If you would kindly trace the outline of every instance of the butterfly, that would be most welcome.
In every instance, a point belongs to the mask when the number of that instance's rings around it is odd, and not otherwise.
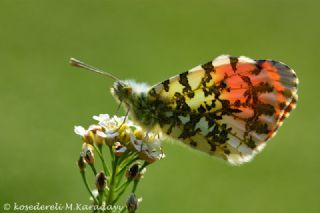
[[[295,107],[298,97],[297,93],[298,79],[294,71],[282,62],[271,60],[254,60],[244,56],[237,57],[222,55],[209,62],[195,67],[187,71],[166,80],[151,87],[144,83],[138,83],[132,80],[120,80],[109,73],[104,73],[100,70],[85,64],[75,59],[71,59],[72,64],[95,71],[115,79],[111,92],[118,102],[123,104],[134,121],[147,130],[157,130],[196,149],[225,160],[235,166],[249,161],[264,148],[266,143],[277,131],[283,121]]]

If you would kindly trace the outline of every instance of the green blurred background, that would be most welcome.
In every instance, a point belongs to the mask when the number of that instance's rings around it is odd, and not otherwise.
[[[76,163],[81,147],[81,141],[73,132],[73,126],[78,124],[87,126],[93,122],[90,116],[101,113],[114,113],[117,105],[108,91],[113,81],[68,66],[68,57],[77,57],[91,64],[112,72],[123,79],[131,78],[153,84],[207,61],[221,54],[244,55],[254,58],[270,58],[283,61],[295,69],[300,80],[298,107],[281,128],[276,137],[271,140],[265,150],[250,163],[239,167],[232,167],[208,156],[169,142],[164,145],[166,158],[149,167],[147,173],[138,190],[138,195],[144,198],[138,212],[221,212],[225,213],[244,212],[250,213],[279,212],[320,212],[319,196],[320,186],[319,126],[320,122],[319,109],[320,73],[318,69],[320,44],[319,11],[320,1],[278,0],[261,1],[253,0],[191,0],[187,1],[177,0],[158,1],[142,0],[110,0],[106,1],[72,0],[36,1],[0,0],[0,124],[1,128],[0,181],[0,205],[7,203],[31,204],[39,202],[45,204],[72,202],[88,203],[88,195],[81,181]]]

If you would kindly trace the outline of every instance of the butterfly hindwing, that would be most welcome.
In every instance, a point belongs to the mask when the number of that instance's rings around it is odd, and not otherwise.
[[[271,60],[255,60],[245,57],[233,57],[224,55],[218,57],[212,61],[175,76],[151,88],[149,92],[150,98],[157,100],[165,105],[162,111],[158,113],[160,127],[163,132],[197,149],[222,158],[234,164],[238,164],[248,161],[259,151],[263,148],[265,141],[273,135],[284,119],[294,107],[297,99],[297,88],[298,80],[293,70],[283,63]]]

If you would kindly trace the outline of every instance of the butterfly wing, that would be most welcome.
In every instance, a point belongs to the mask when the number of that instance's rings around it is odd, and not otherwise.
[[[295,106],[297,99],[297,90],[298,80],[293,70],[283,63],[271,60],[254,60],[243,56],[237,57],[223,55],[207,63],[196,67],[179,75],[175,76],[152,87],[148,94],[150,98],[158,102],[159,109],[156,115],[161,129],[164,133],[189,145],[194,148],[224,159],[233,164],[240,164],[248,161],[264,147],[266,141],[275,134],[277,129]]]

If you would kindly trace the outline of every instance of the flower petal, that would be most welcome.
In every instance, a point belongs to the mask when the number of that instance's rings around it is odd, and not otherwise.
[[[83,136],[87,133],[87,129],[86,131],[85,128],[81,126],[74,126],[74,132],[78,135]]]

